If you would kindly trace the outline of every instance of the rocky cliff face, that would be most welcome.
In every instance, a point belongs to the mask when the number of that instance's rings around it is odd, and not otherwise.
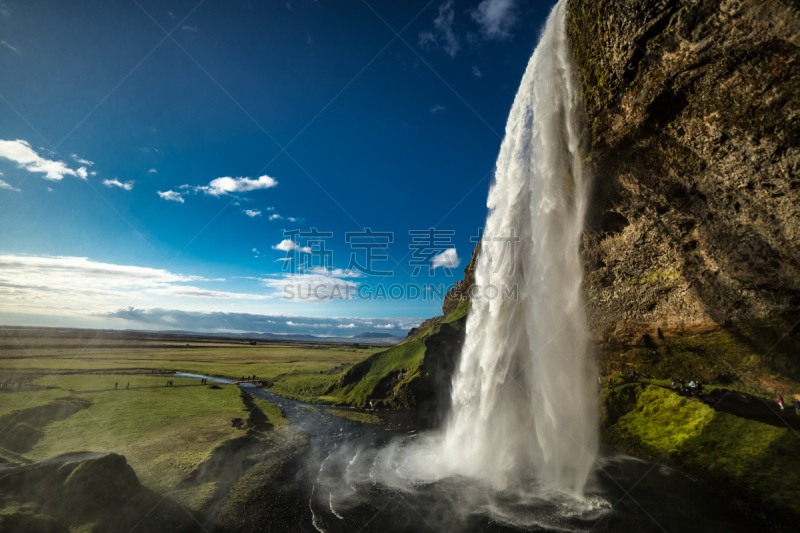
[[[649,369],[656,373],[689,372],[706,379],[742,380],[748,387],[780,392],[800,392],[800,371],[796,322],[800,305],[800,20],[797,2],[786,0],[570,0],[568,32],[583,89],[586,119],[582,148],[592,181],[593,201],[581,250],[586,274],[585,295],[590,326],[595,331],[603,369]]]
[[[635,370],[663,378],[671,376],[732,384],[763,393],[800,394],[800,97],[800,5],[789,0],[570,0],[568,33],[584,97],[585,118],[581,146],[593,196],[581,250],[585,273],[584,295],[589,324],[595,338],[601,373]],[[443,309],[445,314],[466,299],[473,283],[477,247],[463,279],[447,297]]]

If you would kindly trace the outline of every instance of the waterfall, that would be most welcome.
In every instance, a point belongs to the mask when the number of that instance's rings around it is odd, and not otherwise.
[[[597,416],[593,398],[597,389],[589,379],[587,332],[580,289],[582,281],[579,250],[587,199],[587,186],[582,175],[576,119],[581,97],[566,36],[566,0],[560,0],[552,11],[524,75],[509,116],[496,167],[495,182],[488,195],[488,215],[476,271],[476,284],[481,292],[473,300],[466,328],[466,339],[452,383],[452,408],[438,456],[445,470],[505,486],[518,472],[533,471],[545,486],[560,487],[581,495],[593,463],[597,437]],[[505,286],[512,297],[501,297]],[[519,298],[512,296],[516,285]]]
[[[597,445],[596,384],[590,381],[587,330],[580,290],[582,279],[579,252],[588,189],[581,171],[576,120],[580,97],[565,31],[567,0],[559,0],[551,13],[525,73],[510,112],[488,200],[489,211],[476,270],[476,288],[466,326],[466,338],[452,382],[452,408],[442,432],[424,435],[413,444],[393,443],[378,455],[382,482],[404,489],[453,476],[465,476],[499,489],[518,487],[527,492],[534,483],[543,492],[557,491],[581,498],[592,468]]]

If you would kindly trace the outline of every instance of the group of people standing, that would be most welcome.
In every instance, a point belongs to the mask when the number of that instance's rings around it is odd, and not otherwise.
[[[687,385],[682,378],[675,379],[671,377],[670,378],[672,390],[679,390],[684,393],[687,389]],[[698,380],[696,383],[693,379],[688,384],[688,389],[691,395],[702,394],[702,383]]]
[[[800,401],[799,399],[795,397],[792,402],[792,404],[795,410],[796,414],[800,415]],[[779,406],[781,410],[784,410],[784,401],[781,395],[778,395],[777,399],[778,403]]]

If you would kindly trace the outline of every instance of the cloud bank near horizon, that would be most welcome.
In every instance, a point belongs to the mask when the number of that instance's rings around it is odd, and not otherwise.
[[[366,332],[380,332],[403,336],[412,328],[422,323],[419,319],[410,317],[376,318],[344,317],[322,317],[287,315],[276,315],[233,312],[212,312],[186,311],[174,309],[125,307],[110,312],[93,314],[97,318],[122,320],[133,326],[144,329],[177,330],[212,333],[244,332],[328,336],[351,336]]]

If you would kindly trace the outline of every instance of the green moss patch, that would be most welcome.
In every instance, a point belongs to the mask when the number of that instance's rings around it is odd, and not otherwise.
[[[645,385],[631,384],[602,392],[603,437],[610,445],[647,457],[666,460],[680,467],[692,475],[705,480],[735,495],[744,497],[778,516],[800,518],[800,464],[795,460],[800,454],[800,438],[791,431],[717,411],[699,401],[686,398],[663,388]]]

